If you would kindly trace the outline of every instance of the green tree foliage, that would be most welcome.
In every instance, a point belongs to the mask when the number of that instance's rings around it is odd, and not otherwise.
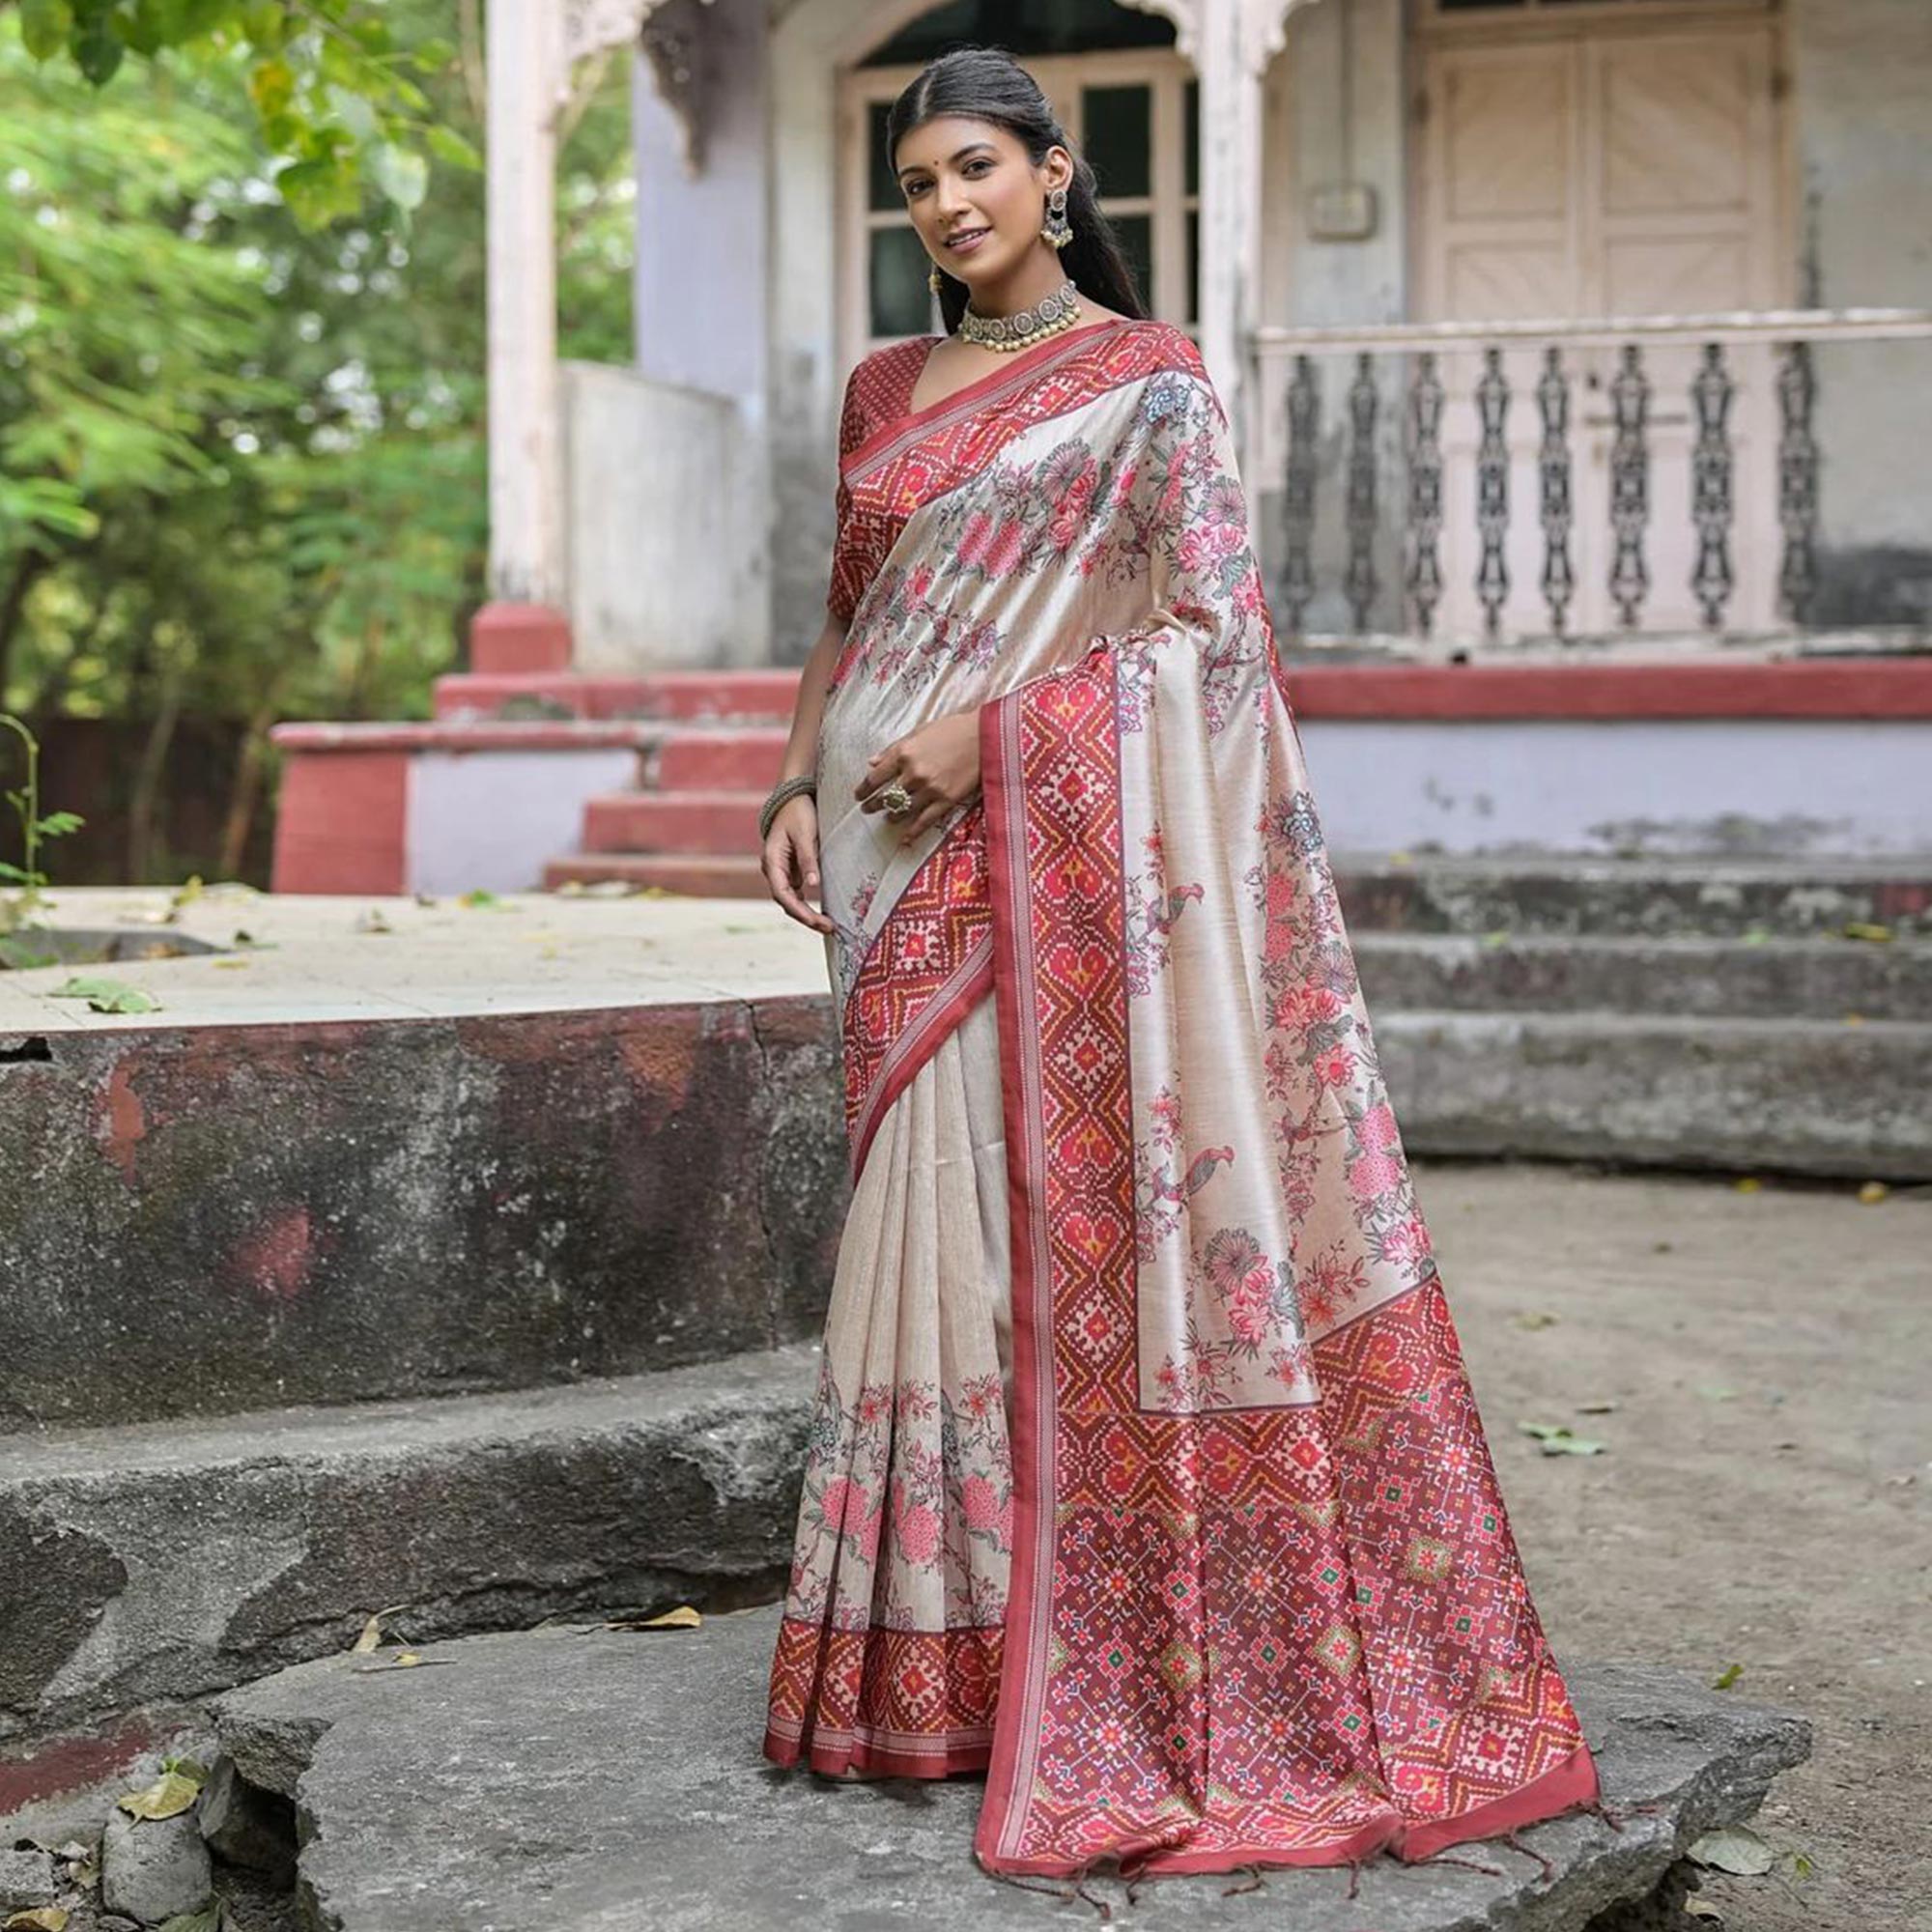
[[[61,711],[138,722],[149,750],[127,776],[136,826],[124,867],[128,876],[165,876],[185,864],[229,872],[266,772],[265,733],[278,718],[426,716],[430,678],[456,664],[468,619],[485,593],[483,194],[480,175],[460,166],[430,170],[418,205],[374,196],[326,228],[301,226],[275,185],[290,164],[262,151],[251,49],[210,45],[127,66],[102,87],[66,58],[36,58],[21,44],[25,10],[0,5],[0,703],[41,723]],[[631,198],[627,71],[618,62],[583,88],[558,176],[558,233],[563,353],[595,360],[629,360]],[[179,718],[228,719],[248,734],[223,853],[172,854],[152,807]],[[461,144],[480,135],[474,43],[423,82],[428,114]],[[396,38],[418,47],[442,29],[463,37],[463,0],[394,0],[384,11]]]
[[[438,120],[425,80],[447,70],[456,51],[449,39],[397,33],[392,9],[375,0],[0,0],[0,10],[18,13],[20,43],[33,59],[61,66],[99,89],[113,81],[130,53],[141,65],[177,51],[231,58],[242,72],[261,140],[282,162],[273,179],[299,222],[316,227],[358,210],[369,187],[407,210],[420,205],[426,193],[429,153],[473,168],[476,152],[468,137]]]

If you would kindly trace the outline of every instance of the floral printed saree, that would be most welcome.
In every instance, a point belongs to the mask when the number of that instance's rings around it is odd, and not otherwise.
[[[989,1871],[1070,1875],[1115,1860],[1125,1873],[1356,1861],[1381,1848],[1410,1860],[1594,1801],[1596,1773],[1527,1591],[1382,1080],[1280,665],[1224,413],[1189,338],[1164,324],[1109,319],[1055,338],[929,409],[908,408],[931,337],[887,347],[858,366],[845,392],[831,610],[848,623],[819,739],[820,865],[842,1036],[854,1197],[838,1255],[763,1749],[777,1763],[927,1776],[988,1772],[974,1849]],[[981,720],[982,793],[912,843],[851,797],[873,753],[921,724],[973,706]]]

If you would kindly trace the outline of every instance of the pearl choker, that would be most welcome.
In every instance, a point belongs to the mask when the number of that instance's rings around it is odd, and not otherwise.
[[[1070,327],[1079,318],[1077,288],[1070,276],[1057,289],[1031,307],[1005,316],[983,317],[968,307],[962,314],[956,331],[961,338],[993,350],[1005,352],[1020,350]]]

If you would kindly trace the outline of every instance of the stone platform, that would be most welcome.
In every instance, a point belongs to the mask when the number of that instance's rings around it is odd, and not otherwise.
[[[298,1884],[304,1925],[320,1932],[870,1932],[915,1923],[936,1932],[994,1932],[1065,1919],[1066,1907],[983,1874],[970,1851],[983,1778],[844,1784],[768,1765],[756,1750],[777,1612],[767,1608],[710,1618],[696,1631],[615,1633],[585,1627],[481,1636],[423,1648],[418,1668],[358,1675],[372,1659],[338,1656],[297,1667],[217,1699],[213,1727],[245,1779],[296,1800],[302,1846]],[[1677,1672],[1586,1663],[1570,1671],[1615,1821],[1578,1815],[1525,1831],[1520,1852],[1490,1843],[1455,1853],[1487,1870],[1372,1861],[1352,1901],[1346,1870],[1267,1870],[1261,1889],[1229,1893],[1242,1879],[1217,1874],[1147,1881],[1129,1911],[1119,1880],[1095,1879],[1089,1888],[1130,1920],[1179,1927],[1294,1926],[1298,1932],[1578,1932],[1620,1905],[1645,1899],[1698,1834],[1750,1817],[1776,1775],[1809,1752],[1804,1720],[1711,1692]]]

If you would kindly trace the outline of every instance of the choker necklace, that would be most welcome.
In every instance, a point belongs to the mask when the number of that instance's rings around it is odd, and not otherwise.
[[[1033,306],[1003,316],[987,317],[977,314],[970,306],[962,313],[956,331],[961,338],[996,351],[1017,351],[1070,327],[1079,318],[1076,284],[1070,277]]]

